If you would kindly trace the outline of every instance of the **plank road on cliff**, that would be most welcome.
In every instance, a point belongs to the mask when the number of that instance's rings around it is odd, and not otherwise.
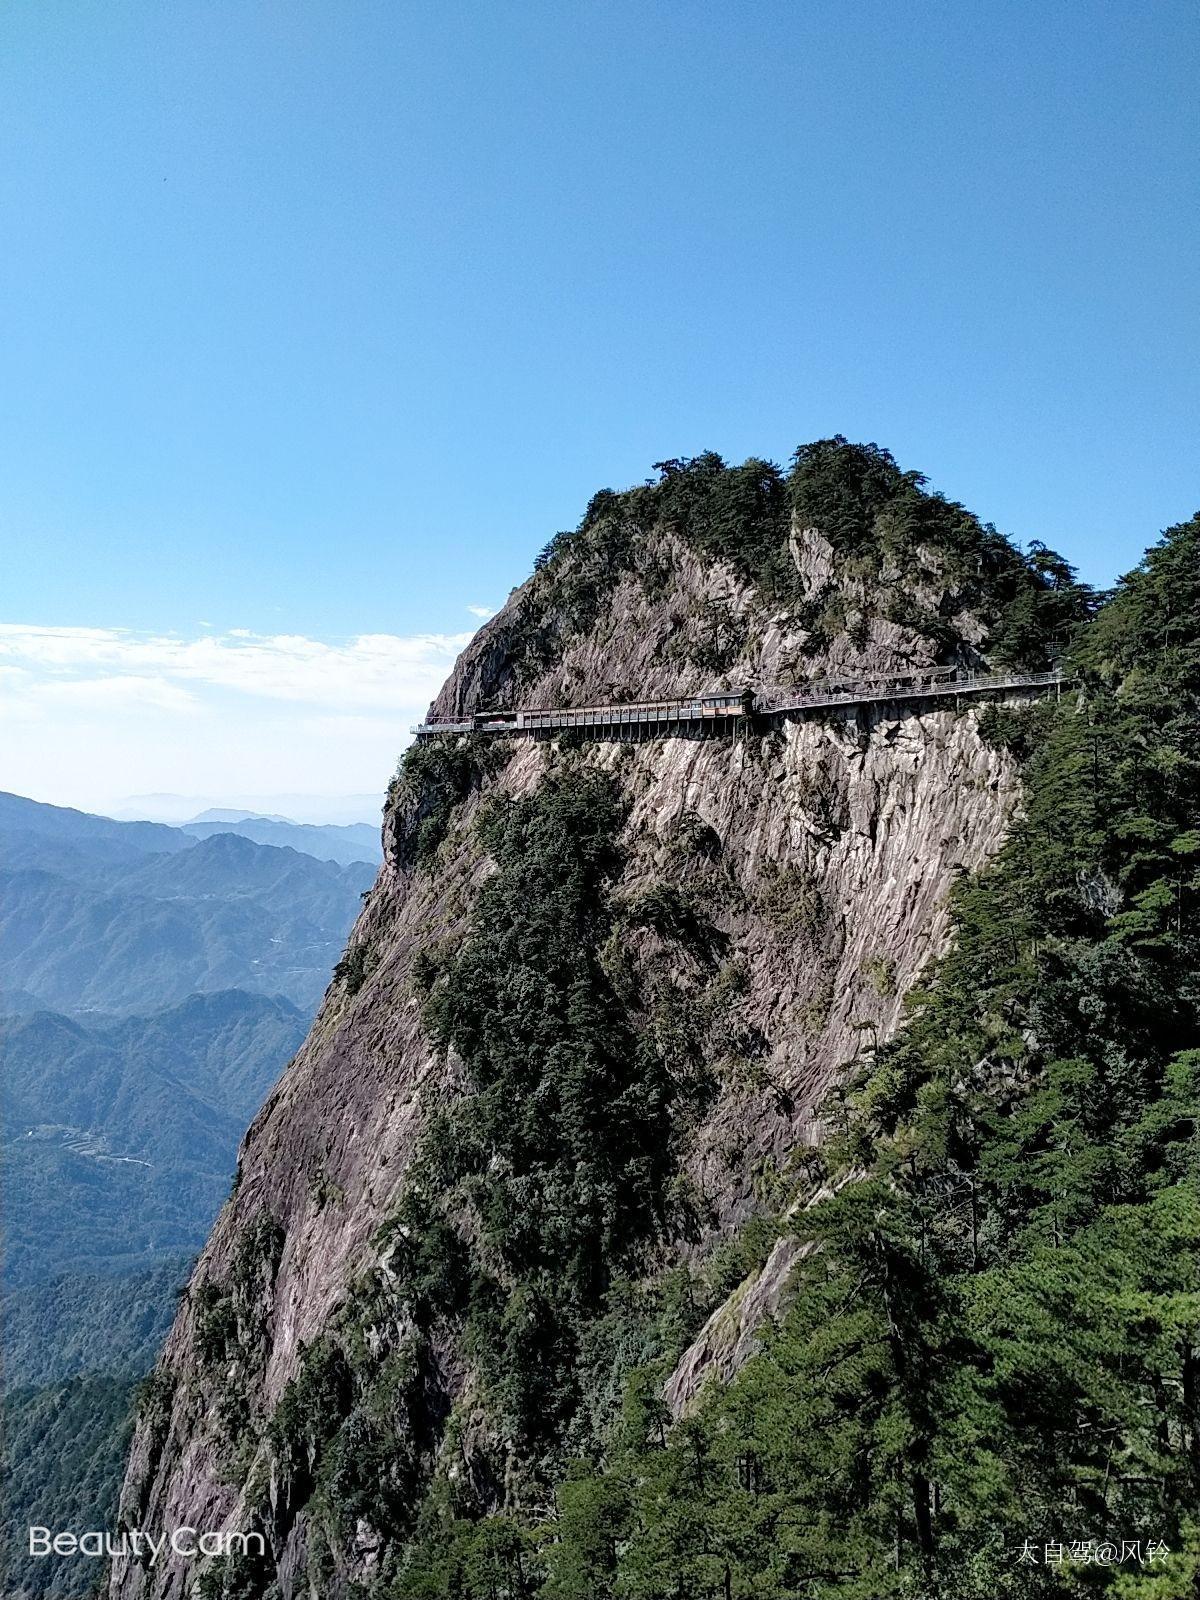
[[[568,729],[584,729],[622,734],[634,731],[667,734],[686,727],[735,733],[748,718],[801,717],[829,709],[920,700],[992,696],[1011,691],[1057,692],[1066,679],[1062,671],[973,673],[944,668],[921,675],[896,676],[859,681],[822,681],[808,686],[804,692],[788,689],[712,693],[682,699],[569,707],[478,711],[469,717],[425,722],[411,729],[418,739],[473,733],[492,735],[524,735]]]

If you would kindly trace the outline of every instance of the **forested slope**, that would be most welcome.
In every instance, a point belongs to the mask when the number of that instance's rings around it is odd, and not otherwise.
[[[237,1189],[203,1255],[137,1428],[123,1500],[125,1517],[150,1527],[205,1513],[267,1536],[267,1560],[207,1568],[200,1589],[211,1600],[370,1595],[375,1600],[790,1599],[1190,1593],[1197,1450],[1195,1233],[1197,524],[1175,529],[1100,612],[1052,551],[1021,552],[876,450],[833,439],[800,451],[787,478],[764,463],[666,462],[653,485],[600,497],[463,656],[435,709],[556,702],[956,663],[1040,666],[1069,650],[1073,692],[1039,705],[854,709],[724,742],[433,744],[410,753],[390,794],[382,870],[312,1035],[245,1140]],[[1136,1543],[1146,1563],[1046,1563],[1046,1545]],[[111,1587],[121,1597],[181,1594],[185,1574],[120,1566]]]
[[[580,1467],[545,1526],[459,1527],[456,1553],[407,1594],[485,1593],[468,1575],[474,1561],[511,1589],[516,1563],[530,1566],[530,1591],[573,1600],[595,1595],[1032,1596],[1108,1590],[1124,1595],[1192,1596],[1200,1576],[1200,936],[1200,519],[1171,530],[1080,639],[1071,656],[1080,694],[1058,704],[988,716],[988,736],[1029,750],[1025,809],[999,859],[956,894],[954,948],[910,999],[909,1024],[829,1106],[830,1139],[812,1160],[813,1180],[834,1191],[790,1225],[808,1246],[765,1350],[668,1434],[652,1388],[633,1388],[606,1468]]]

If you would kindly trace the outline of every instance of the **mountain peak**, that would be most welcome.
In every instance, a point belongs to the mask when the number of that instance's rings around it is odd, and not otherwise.
[[[404,1573],[415,1528],[449,1487],[447,1415],[470,1419],[453,1448],[472,1515],[485,1515],[554,1452],[600,1455],[620,1394],[606,1375],[610,1351],[651,1349],[651,1324],[624,1323],[620,1286],[677,1270],[712,1312],[728,1293],[720,1252],[801,1197],[823,1097],[900,1025],[905,994],[948,940],[950,888],[995,852],[1021,793],[1016,756],[984,739],[975,710],[948,702],[750,718],[712,738],[428,739],[406,754],[388,800],[385,865],[336,968],[317,1024],[243,1142],[240,1185],[217,1225],[168,1348],[167,1369],[188,1401],[156,1437],[143,1425],[130,1469],[131,1494],[154,1477],[154,1504],[236,1507],[272,1531],[281,1594],[326,1582],[298,1553],[321,1540],[344,1593],[370,1577],[355,1526]],[[451,722],[484,707],[562,707],[796,685],[827,677],[1048,660],[1088,601],[1058,558],[1026,556],[878,449],[834,438],[797,451],[788,472],[757,458],[732,468],[712,453],[660,463],[651,483],[594,496],[577,530],[551,540],[530,578],[471,640],[434,704],[432,718]],[[411,1505],[328,1499],[377,1417],[380,1483],[410,1472]],[[284,1489],[273,1498],[253,1474],[243,1482],[217,1419],[235,1410]],[[166,1591],[132,1570],[113,1580],[121,1599]],[[212,1339],[207,1308],[218,1305],[231,1336]]]
[[[832,675],[864,678],[943,665],[1049,665],[1089,610],[1090,597],[1061,558],[1037,545],[1027,554],[959,505],[928,489],[922,473],[903,471],[879,445],[853,445],[840,436],[798,448],[787,472],[757,457],[733,467],[713,452],[657,463],[658,477],[631,489],[596,493],[577,529],[557,535],[539,555],[533,575],[471,641],[430,713],[445,721],[487,707],[589,704],[751,688],[789,688]]]
[[[192,823],[225,822],[268,822],[296,826],[292,819],[285,816],[248,810],[214,807],[203,811],[188,820]]]

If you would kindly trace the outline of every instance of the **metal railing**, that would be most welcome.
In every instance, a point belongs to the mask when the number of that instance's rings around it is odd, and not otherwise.
[[[755,710],[763,714],[785,715],[789,712],[865,703],[885,703],[909,699],[943,698],[1013,689],[1054,687],[1066,681],[1061,669],[1040,673],[960,673],[948,678],[873,680],[856,684],[823,686],[807,694],[795,695],[787,701],[777,702],[756,697]]]
[[[662,728],[684,724],[727,725],[750,715],[783,716],[845,706],[936,698],[954,698],[1010,690],[1054,688],[1067,680],[1061,670],[1038,673],[965,673],[949,671],[874,679],[857,682],[827,681],[810,687],[808,693],[778,690],[785,698],[775,699],[769,691],[713,694],[676,700],[553,708],[522,708],[512,711],[481,711],[470,718],[422,723],[411,730],[418,738],[469,733],[499,734],[532,733],[574,728],[617,729],[632,727]]]

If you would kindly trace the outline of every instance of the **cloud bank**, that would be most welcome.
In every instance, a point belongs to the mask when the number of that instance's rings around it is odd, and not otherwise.
[[[239,629],[187,639],[172,635],[147,635],[119,629],[40,626],[0,623],[0,669],[34,695],[85,686],[116,694],[117,686],[143,700],[147,683],[169,688],[174,706],[201,687],[229,689],[249,695],[349,709],[413,706],[434,694],[471,633],[402,636],[382,634],[361,635],[337,644],[292,634],[262,635]]]
[[[104,807],[131,793],[168,791],[220,795],[287,790],[310,793],[382,792],[413,721],[437,692],[471,633],[413,635],[367,634],[333,641],[292,634],[261,634],[240,628],[188,637],[123,629],[0,623],[0,787],[65,804]]]

